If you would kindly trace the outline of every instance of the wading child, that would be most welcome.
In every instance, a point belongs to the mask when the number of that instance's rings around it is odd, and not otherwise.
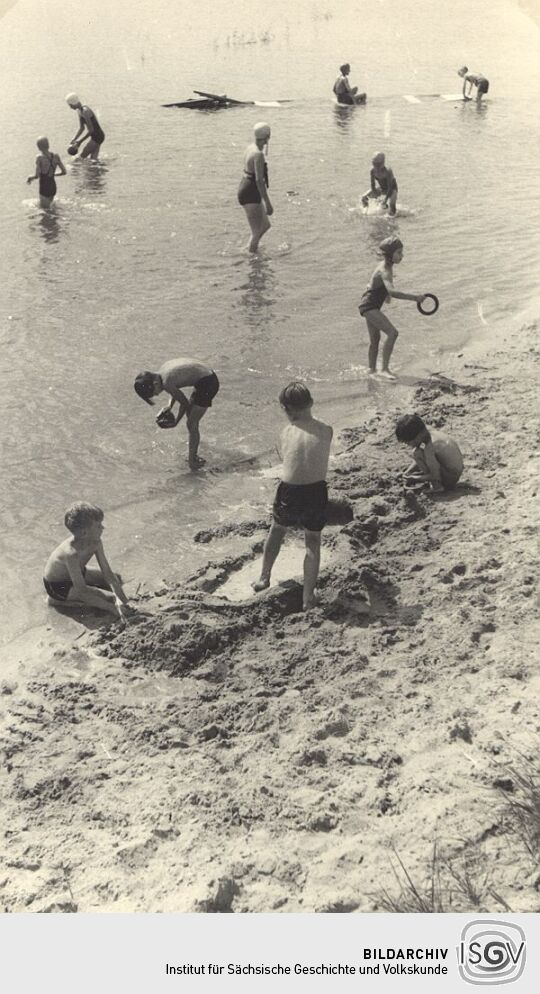
[[[398,191],[397,182],[392,170],[385,165],[385,153],[379,152],[372,158],[372,168],[370,174],[370,180],[371,184],[370,189],[362,197],[362,203],[366,208],[371,198],[383,198],[382,201],[383,206],[389,208],[388,212],[390,216],[395,216]]]
[[[321,531],[325,524],[325,513],[328,500],[326,479],[333,429],[312,416],[313,400],[307,387],[301,382],[292,382],[282,390],[279,396],[280,404],[290,423],[284,429],[281,435],[280,452],[283,462],[283,475],[276,492],[273,508],[273,521],[264,547],[261,576],[253,585],[255,592],[269,587],[272,568],[279,553],[284,536],[288,527],[299,526],[304,528],[306,552],[304,563],[303,609],[307,610],[314,605],[314,591],[319,571],[320,559]]]
[[[83,105],[76,93],[71,93],[66,96],[66,103],[79,114],[79,127],[69,146],[78,150],[82,143],[87,143],[81,153],[81,158],[89,157],[93,160],[97,160],[101,146],[105,139],[105,135],[94,112],[89,106]]]
[[[427,482],[433,492],[440,492],[454,488],[463,471],[463,459],[462,454],[456,442],[443,432],[430,432],[421,418],[415,414],[401,417],[397,422],[395,431],[398,440],[413,449],[413,462],[405,472],[412,480]]]
[[[396,291],[393,286],[393,265],[401,262],[403,255],[403,243],[396,237],[388,237],[379,244],[379,252],[383,261],[377,266],[363,295],[359,307],[360,315],[365,318],[370,340],[368,355],[369,373],[375,375],[381,332],[385,335],[383,350],[381,376],[392,380],[396,378],[389,368],[390,359],[399,332],[380,309],[388,297],[419,302],[424,300],[426,294],[413,294]]]
[[[244,169],[237,196],[238,202],[244,209],[251,231],[251,236],[248,246],[249,252],[256,254],[261,237],[272,227],[269,218],[273,213],[273,209],[268,192],[269,187],[268,168],[264,150],[268,151],[268,144],[271,134],[270,126],[262,121],[254,126],[254,141],[247,147],[244,157]]]
[[[84,502],[76,502],[65,512],[64,523],[72,535],[59,545],[50,556],[44,571],[43,582],[51,604],[66,607],[87,606],[103,610],[119,618],[124,618],[133,611],[128,604],[119,576],[113,572],[106,557],[101,539],[104,528],[103,523],[104,513],[98,506]],[[100,569],[88,569],[87,564],[94,555]]]
[[[135,392],[149,405],[153,405],[153,397],[164,391],[170,394],[170,402],[157,414],[156,421],[166,427],[175,427],[185,414],[186,420],[189,439],[188,444],[188,462],[191,469],[196,470],[205,464],[205,460],[198,456],[198,449],[200,442],[199,422],[211,406],[220,386],[216,373],[209,367],[200,361],[186,358],[178,358],[164,363],[157,373],[147,371],[137,374],[134,385]],[[187,387],[193,387],[189,400],[182,390]],[[180,404],[176,417],[171,413],[175,403]],[[164,425],[163,420],[170,412],[171,420]]]
[[[41,154],[36,157],[35,168],[35,174],[28,177],[26,183],[31,184],[35,179],[39,179],[39,192],[40,206],[46,208],[51,206],[57,191],[55,176],[59,168],[59,175],[66,175],[66,170],[60,158],[57,154],[50,151],[48,138],[42,137],[35,142]]]
[[[468,100],[472,99],[472,90],[474,85],[476,88],[476,102],[480,102],[483,95],[488,93],[489,87],[489,80],[481,74],[475,73],[469,73],[468,66],[464,66],[458,71],[458,75],[464,80],[462,92],[464,100]],[[468,85],[468,94],[466,91]]]

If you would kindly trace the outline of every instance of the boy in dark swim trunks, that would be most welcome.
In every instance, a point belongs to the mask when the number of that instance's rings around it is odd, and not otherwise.
[[[196,470],[205,464],[205,460],[198,456],[198,448],[200,443],[199,422],[211,406],[220,386],[218,378],[214,371],[203,363],[193,359],[179,358],[164,363],[157,373],[146,371],[137,375],[134,385],[135,392],[147,403],[153,405],[152,398],[164,390],[170,394],[171,400],[157,415],[156,421],[166,412],[171,412],[175,403],[179,403],[179,410],[170,426],[176,426],[184,415],[188,415],[186,421],[189,438],[188,445],[188,461],[191,469]],[[193,387],[190,399],[183,392],[184,387]]]
[[[319,572],[320,558],[321,532],[326,520],[325,513],[328,501],[326,479],[333,428],[312,417],[313,399],[304,383],[294,381],[282,390],[279,397],[280,403],[290,423],[281,433],[282,479],[276,493],[273,508],[273,521],[264,548],[260,580],[253,584],[253,589],[258,592],[269,587],[272,568],[280,550],[287,528],[297,526],[304,527],[306,552],[304,566],[303,609],[307,610],[314,606],[314,590]]]
[[[462,454],[456,442],[443,432],[430,432],[421,418],[417,414],[400,417],[396,424],[396,438],[413,450],[413,462],[404,473],[413,482],[428,483],[432,492],[439,493],[454,488],[463,471],[463,459]]]
[[[471,95],[473,86],[476,86],[477,93],[476,96],[476,102],[480,102],[483,95],[488,93],[489,87],[489,81],[482,74],[474,73],[469,73],[468,66],[464,66],[458,71],[458,75],[464,79],[462,92],[464,100],[468,100],[472,99]],[[467,84],[469,88],[467,93]]]
[[[398,190],[397,182],[392,170],[385,165],[385,154],[381,152],[375,154],[372,160],[372,168],[370,172],[370,180],[371,184],[370,188],[362,197],[362,204],[367,208],[370,198],[382,198],[383,207],[387,207],[390,216],[395,216]]]
[[[84,502],[77,502],[69,507],[63,521],[72,535],[58,546],[50,556],[45,568],[43,581],[51,605],[73,607],[87,606],[103,610],[119,618],[125,618],[133,610],[129,605],[118,574],[113,573],[106,557],[101,539],[103,531],[103,511],[95,505]],[[88,569],[87,564],[95,555],[100,569]]]
[[[76,93],[71,93],[66,96],[66,101],[70,107],[78,112],[79,118],[79,128],[70,145],[79,147],[83,142],[87,143],[81,154],[81,158],[85,158],[89,157],[94,160],[97,160],[101,145],[105,139],[105,135],[94,112],[90,107],[83,105]],[[86,128],[88,134],[83,134]]]

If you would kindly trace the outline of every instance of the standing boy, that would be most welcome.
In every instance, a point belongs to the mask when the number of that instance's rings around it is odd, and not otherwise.
[[[430,432],[421,418],[417,414],[402,416],[396,423],[396,438],[413,449],[413,462],[405,472],[415,481],[427,482],[433,492],[438,493],[454,488],[463,471],[463,459],[462,454],[456,442],[443,432]]]
[[[178,358],[164,363],[157,373],[147,371],[137,374],[134,385],[135,392],[149,405],[153,405],[152,397],[164,391],[170,394],[170,402],[157,414],[156,421],[164,426],[176,426],[185,414],[189,438],[188,445],[188,462],[191,469],[196,470],[205,464],[205,460],[198,456],[198,448],[200,443],[199,422],[211,406],[220,386],[216,373],[205,364],[197,360],[186,358]],[[182,390],[187,387],[194,387],[189,400]],[[171,413],[175,403],[180,404],[176,417]],[[171,420],[166,417],[169,413]]]
[[[119,576],[113,572],[106,557],[101,539],[104,530],[103,521],[104,514],[100,507],[86,502],[77,502],[70,506],[65,514],[64,521],[66,528],[73,534],[53,551],[45,567],[43,582],[51,604],[70,607],[87,606],[104,610],[118,618],[124,618],[131,610]],[[100,569],[88,569],[87,564],[94,555]]]
[[[308,611],[314,604],[314,591],[319,571],[321,532],[325,524],[325,513],[328,500],[326,479],[333,429],[312,416],[313,401],[307,386],[294,380],[280,392],[279,401],[290,423],[284,429],[281,435],[281,454],[283,461],[282,480],[277,488],[273,508],[273,521],[264,547],[261,576],[253,585],[254,591],[260,591],[269,587],[272,568],[279,553],[287,527],[300,526],[304,528],[306,552],[304,563],[303,609]]]
[[[97,160],[101,145],[105,139],[105,135],[93,110],[86,105],[83,105],[76,93],[71,93],[66,96],[66,101],[70,107],[78,112],[79,118],[79,128],[76,134],[71,141],[70,145],[79,147],[84,142],[88,142],[81,153],[81,158],[89,157],[94,160]],[[86,128],[88,134],[83,134]]]

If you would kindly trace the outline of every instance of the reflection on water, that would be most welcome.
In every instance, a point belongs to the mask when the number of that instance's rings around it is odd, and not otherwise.
[[[61,225],[62,215],[57,205],[53,204],[48,208],[39,208],[38,213],[32,215],[31,218],[30,230],[43,238],[46,243],[54,243],[58,241],[62,227]]]
[[[261,329],[274,319],[274,314],[272,307],[276,302],[276,281],[275,274],[271,260],[263,255],[255,255],[248,260],[249,268],[247,283],[243,283],[239,288],[242,292],[240,298],[240,302],[245,311],[248,324],[252,329]]]
[[[85,197],[89,194],[102,195],[106,189],[106,176],[108,172],[108,166],[101,162],[94,162],[87,160],[78,159],[74,164],[72,175],[75,180],[75,192],[77,196]]]
[[[343,132],[347,132],[350,129],[356,107],[352,105],[342,104],[335,102],[333,105],[333,113],[334,121],[338,129]]]

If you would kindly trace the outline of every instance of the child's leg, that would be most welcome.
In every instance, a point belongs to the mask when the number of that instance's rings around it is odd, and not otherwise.
[[[244,207],[252,233],[252,236],[248,245],[248,250],[253,253],[257,252],[259,242],[264,233],[272,226],[262,203],[245,204]]]
[[[204,465],[205,461],[198,457],[198,449],[200,442],[199,422],[209,408],[193,405],[190,409],[187,418],[187,427],[189,435],[188,446],[188,461],[191,469],[196,469]]]
[[[396,208],[398,191],[394,190],[388,199],[387,204],[388,202],[388,207],[389,215],[392,216],[396,214]]]
[[[305,539],[306,553],[304,561],[304,578],[303,601],[303,610],[307,610],[314,605],[314,591],[319,572],[320,560],[321,532],[305,529]]]
[[[377,328],[374,327],[370,321],[369,316],[374,312],[369,312],[365,316],[365,318],[368,330],[370,341],[368,352],[368,363],[370,373],[376,373],[376,368],[380,340],[380,334]]]
[[[279,525],[273,521],[264,546],[260,580],[252,584],[254,590],[259,591],[267,588],[270,584],[271,572],[276,559],[279,553],[286,530],[284,526]]]
[[[375,309],[367,312],[365,316],[370,330],[370,339],[371,337],[371,329],[384,333],[386,339],[383,348],[383,360],[382,371],[390,375],[389,363],[398,335],[398,331],[384,314],[380,311]]]

